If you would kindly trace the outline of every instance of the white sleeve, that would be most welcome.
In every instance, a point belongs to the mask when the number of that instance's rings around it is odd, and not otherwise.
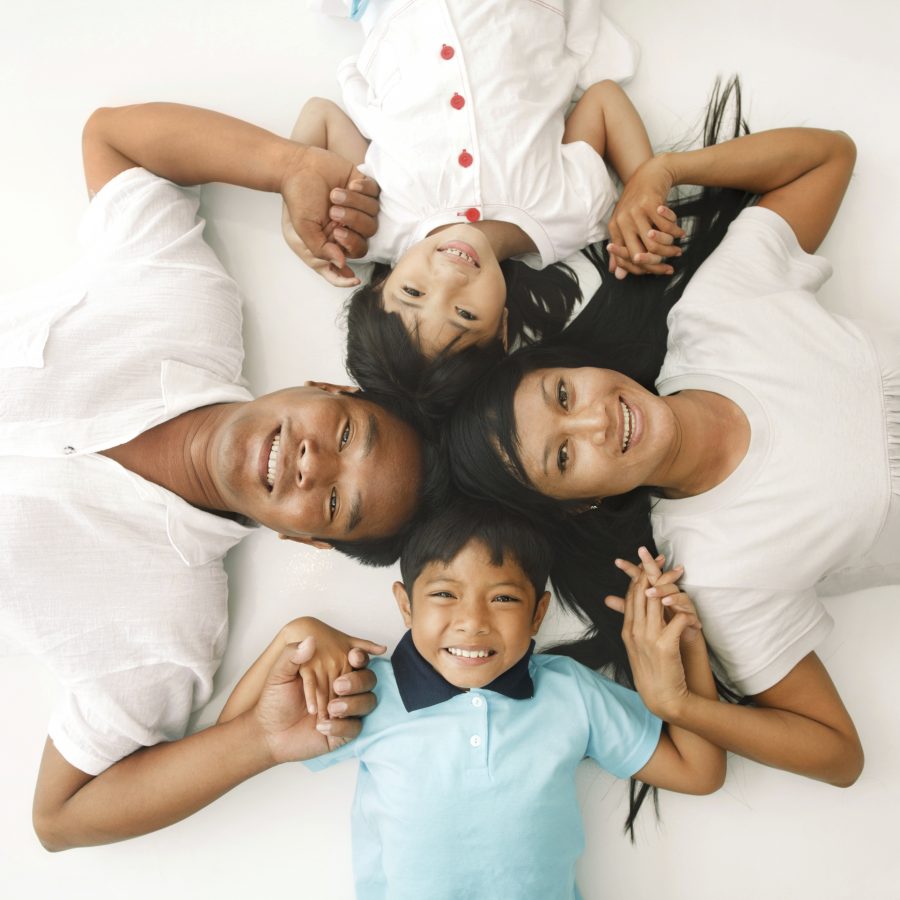
[[[744,695],[755,695],[771,687],[787,675],[801,660],[821,643],[833,627],[833,622],[812,587],[802,591],[782,591],[735,588],[701,587],[684,583],[682,587],[692,598],[697,606],[705,637],[728,681]]]
[[[634,75],[639,58],[639,49],[637,44],[605,15],[599,11],[597,0],[565,0],[565,12],[567,27],[566,47],[580,62],[577,84],[582,91],[594,84],[607,79],[621,83],[627,81]]]
[[[722,303],[730,301],[750,299],[796,290],[815,293],[833,273],[830,263],[822,257],[808,254],[801,248],[791,227],[780,215],[766,208],[752,207],[741,212],[730,226],[724,239],[697,271],[671,315],[677,315],[677,309],[708,303]]]
[[[48,733],[62,756],[72,765],[86,773],[95,776],[141,747],[177,740],[184,736],[191,713],[210,698],[216,662],[212,661],[203,671],[174,663],[137,666],[83,681],[68,692],[52,716]]]

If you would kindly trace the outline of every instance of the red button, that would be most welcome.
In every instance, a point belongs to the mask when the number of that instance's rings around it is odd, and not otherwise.
[[[457,110],[462,109],[465,104],[465,100],[462,95],[455,92],[450,101],[450,105]]]
[[[470,208],[465,211],[464,215],[469,222],[477,222],[481,217],[479,210],[475,208]]]
[[[458,158],[458,162],[460,166],[464,167],[468,167],[472,164],[473,160],[472,155],[468,151],[464,149],[460,154]]]
[[[455,52],[454,47],[444,44],[441,49],[440,53],[441,57],[445,60],[450,60],[454,56]]]

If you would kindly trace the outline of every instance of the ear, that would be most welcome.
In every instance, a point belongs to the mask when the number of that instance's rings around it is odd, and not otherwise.
[[[545,591],[538,600],[536,605],[535,612],[533,617],[531,634],[535,637],[547,612],[551,595],[548,591]]]
[[[332,545],[328,542],[309,536],[291,536],[283,534],[278,534],[279,539],[292,541],[321,550],[329,550],[333,549]]]
[[[357,393],[360,389],[358,386],[350,385],[338,385],[326,382],[318,381],[308,380],[304,382],[304,386],[316,388],[329,393]]]
[[[509,311],[508,306],[504,306],[498,335],[503,345],[504,352],[509,352],[508,327],[508,323]]]
[[[392,590],[406,628],[410,628],[412,624],[411,605],[409,597],[403,582],[398,581],[393,583]]]

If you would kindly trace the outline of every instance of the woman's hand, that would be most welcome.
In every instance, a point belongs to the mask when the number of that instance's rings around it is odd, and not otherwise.
[[[671,275],[673,270],[666,260],[681,255],[681,249],[673,244],[675,240],[684,236],[684,231],[678,225],[674,212],[664,204],[674,184],[674,179],[661,156],[656,156],[643,163],[625,185],[609,221],[610,241],[607,248],[610,256],[609,271],[621,280],[628,274],[652,274]]]
[[[358,258],[366,254],[367,240],[376,232],[379,188],[375,181],[364,176],[349,162],[334,152],[316,147],[298,147],[282,178],[281,191],[284,201],[282,221],[283,234],[289,246],[311,268],[331,283],[340,286],[355,286],[360,282],[347,264],[347,258]]]
[[[676,579],[683,573],[679,566],[663,573],[645,548],[639,549],[642,565],[638,566],[624,560],[617,560],[616,564],[632,578],[626,598],[606,597],[606,605],[624,613],[622,637],[631,663],[636,688],[649,709],[665,720],[672,719],[690,693],[687,683],[682,655],[682,640],[686,653],[690,643],[698,640],[701,626],[690,599],[677,588]]]

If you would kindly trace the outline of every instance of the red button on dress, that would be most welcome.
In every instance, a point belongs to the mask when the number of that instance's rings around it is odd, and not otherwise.
[[[458,110],[462,109],[465,104],[465,100],[463,96],[455,92],[450,101],[450,105],[455,109]]]
[[[454,56],[455,52],[454,47],[444,44],[441,49],[440,53],[441,57],[445,60],[450,60]]]
[[[460,166],[464,167],[468,167],[472,164],[473,160],[472,155],[468,151],[464,149],[460,154],[458,158],[458,162]]]
[[[473,207],[466,210],[464,214],[467,220],[473,223],[478,221],[481,216],[479,210]]]

